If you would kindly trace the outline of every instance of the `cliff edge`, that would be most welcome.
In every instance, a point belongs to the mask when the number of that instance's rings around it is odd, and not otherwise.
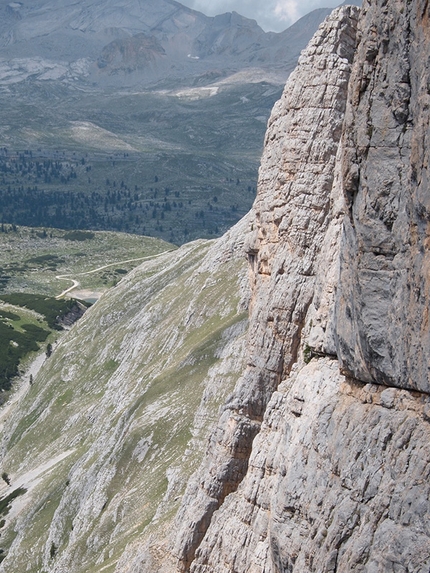
[[[269,121],[255,204],[250,214],[217,242],[196,241],[141,265],[105,295],[63,339],[25,394],[0,420],[2,427],[2,486],[0,571],[11,573],[272,573],[428,573],[430,566],[430,500],[429,272],[430,196],[428,187],[430,83],[429,0],[364,0],[362,10],[348,5],[335,10],[322,25],[299,60]]]
[[[349,6],[333,12],[304,51],[269,122],[250,232],[246,241],[252,293],[247,348],[247,368],[223,412],[205,460],[190,482],[180,510],[174,550],[180,569],[194,573],[401,571],[427,571],[430,564],[429,498],[430,438],[428,290],[428,159],[429,97],[428,1],[364,1],[360,18],[358,10]]]

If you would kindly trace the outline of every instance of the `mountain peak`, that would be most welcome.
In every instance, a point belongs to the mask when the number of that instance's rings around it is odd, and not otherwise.
[[[315,17],[298,32],[294,29],[279,38],[271,33],[265,33],[254,20],[242,16],[236,11],[208,17],[173,0],[102,0],[77,2],[69,0],[59,3],[49,0],[34,0],[31,5],[19,2],[0,2],[0,58],[8,67],[17,58],[33,58],[70,65],[83,60],[90,62],[90,76],[73,75],[83,81],[121,85],[134,83],[147,84],[170,76],[180,78],[204,74],[214,68],[243,69],[258,62],[266,68],[283,66],[279,56],[279,45],[285,39],[297,55],[314,32],[324,14]]]

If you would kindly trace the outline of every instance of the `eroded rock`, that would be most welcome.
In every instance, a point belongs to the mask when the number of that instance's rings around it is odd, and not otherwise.
[[[430,336],[428,317],[430,289],[429,276],[429,212],[428,151],[430,63],[430,40],[427,2],[418,0],[412,2],[375,0],[366,4],[360,27],[361,38],[352,72],[344,132],[345,146],[342,159],[344,192],[348,206],[342,241],[337,321],[338,351],[344,371],[360,380],[429,392]]]
[[[188,551],[196,545],[189,569],[192,573],[370,572],[427,571],[430,565],[429,495],[428,478],[430,468],[429,419],[428,237],[428,148],[426,141],[429,122],[428,2],[417,0],[409,2],[364,1],[352,74],[349,80],[349,58],[335,72],[345,83],[328,106],[325,97],[333,96],[338,85],[328,72],[334,54],[345,57],[346,46],[353,50],[354,25],[341,49],[333,39],[343,24],[326,24],[305,52],[279,103],[275,107],[268,129],[251,234],[246,243],[251,268],[252,302],[248,344],[249,366],[221,420],[219,435],[228,436],[222,423],[230,422],[244,404],[243,416],[263,422],[255,438],[244,478],[214,513],[204,536],[202,527],[197,536],[185,509],[179,541],[189,540]],[[193,479],[195,498],[191,510],[202,516],[202,499],[210,499],[211,467],[222,460],[219,447],[212,445],[206,462]],[[338,11],[337,17],[352,24],[354,12]],[[301,75],[311,61],[313,75]],[[264,412],[253,406],[255,397]],[[348,102],[343,123],[348,80]]]
[[[300,57],[299,64],[287,83],[282,98],[274,108],[269,123],[260,173],[257,197],[251,214],[252,218],[246,248],[250,265],[250,277],[252,293],[247,351],[248,367],[222,412],[216,432],[212,435],[207,454],[202,466],[189,483],[177,521],[178,532],[173,550],[183,568],[187,570],[210,523],[213,512],[221,505],[228,494],[235,491],[246,473],[253,440],[258,433],[270,397],[296,360],[306,315],[313,296],[318,257],[330,222],[330,208],[335,162],[345,108],[350,67],[355,47],[355,34],[358,10],[352,6],[333,12]]]

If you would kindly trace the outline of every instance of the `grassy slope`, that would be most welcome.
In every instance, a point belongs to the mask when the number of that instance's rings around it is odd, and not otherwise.
[[[3,443],[8,452],[1,467],[12,478],[12,488],[22,486],[29,489],[12,508],[2,532],[1,546],[7,553],[1,569],[9,573],[51,571],[54,567],[76,573],[111,571],[128,544],[147,539],[150,532],[161,532],[174,513],[186,480],[195,467],[218,408],[234,385],[242,366],[237,356],[243,343],[245,314],[239,302],[239,281],[244,272],[242,255],[232,253],[231,245],[224,246],[200,241],[143,264],[101,299],[70,332],[47,362],[20,405],[6,422]],[[47,471],[50,463],[55,471]]]
[[[0,329],[0,403],[8,400],[10,386],[11,378],[17,374],[18,366],[26,363],[42,345],[54,342],[56,336],[51,331],[58,328],[56,318],[72,307],[74,303],[52,299],[72,285],[72,280],[79,281],[80,287],[71,294],[81,298],[94,299],[120,280],[128,272],[140,264],[144,258],[148,258],[177,247],[158,239],[111,232],[66,232],[56,229],[34,229],[19,227],[14,230],[7,225],[3,225],[4,232],[0,232]],[[39,302],[34,306],[30,300],[39,296]]]
[[[31,229],[27,227],[18,227],[16,232],[0,233],[0,293],[21,292],[56,296],[73,283],[70,278],[59,279],[55,276],[70,275],[81,283],[81,288],[103,292],[117,282],[124,275],[123,271],[128,271],[142,263],[138,260],[128,263],[118,263],[127,260],[153,256],[167,250],[174,249],[174,246],[159,239],[114,232],[98,232],[86,234],[88,240],[68,240],[69,233],[58,229]],[[106,265],[113,265],[96,273],[82,274]]]

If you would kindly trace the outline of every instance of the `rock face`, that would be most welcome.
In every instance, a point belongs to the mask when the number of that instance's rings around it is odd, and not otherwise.
[[[191,480],[179,512],[178,531],[173,550],[182,569],[194,573],[236,573],[428,571],[430,563],[430,534],[426,517],[430,512],[428,477],[430,470],[428,372],[429,368],[427,203],[428,127],[428,2],[365,2],[357,28],[357,10],[341,8],[319,30],[302,57],[270,119],[247,247],[252,294],[247,349],[248,367],[223,412],[203,464]]]
[[[279,573],[284,572],[427,571],[430,560],[430,548],[428,522],[429,490],[430,428],[424,410],[428,401],[418,400],[407,392],[347,381],[340,375],[337,361],[321,357],[295,372],[281,384],[269,404],[259,436],[255,439],[248,472],[237,493],[228,497],[213,521],[191,569],[194,573],[262,572]]]
[[[428,251],[430,204],[428,169],[429,82],[430,44],[427,2],[391,2],[389,10],[381,1],[366,4],[360,42],[351,81],[350,98],[345,121],[345,147],[342,159],[344,190],[348,206],[344,227],[337,319],[340,359],[345,372],[362,380],[430,392],[430,334],[428,320],[430,288],[428,271],[430,262]]]
[[[333,182],[335,161],[344,113],[351,61],[354,53],[357,9],[348,8],[333,13],[302,55],[297,68],[288,81],[282,98],[272,113],[266,138],[266,145],[260,170],[259,191],[253,210],[252,230],[246,245],[250,266],[252,294],[248,343],[248,368],[221,416],[218,429],[200,473],[188,488],[178,520],[179,533],[175,545],[175,552],[185,568],[190,565],[196,548],[204,535],[212,514],[222,503],[226,495],[236,489],[246,472],[253,439],[259,430],[265,409],[272,394],[297,359],[301,333],[313,294],[317,261],[329,221],[330,193]]]
[[[134,35],[130,38],[115,40],[103,48],[101,56],[97,59],[97,65],[100,70],[109,66],[111,74],[114,70],[117,72],[122,71],[132,71],[139,68],[144,68],[155,64],[156,60],[165,56],[165,51],[153,36],[148,36],[142,33]]]
[[[340,7],[322,26],[299,61],[269,122],[256,202],[250,216],[216,243],[195,242],[140,267],[85,315],[53,355],[21,403],[11,412],[3,440],[3,466],[16,486],[29,488],[11,507],[0,539],[7,550],[0,572],[94,573],[105,570],[120,573],[351,573],[428,573],[430,566],[430,429],[428,293],[428,163],[429,99],[428,0],[365,0],[362,12],[352,7]],[[249,325],[246,342],[244,308],[248,299],[241,250],[247,253],[251,289]]]

